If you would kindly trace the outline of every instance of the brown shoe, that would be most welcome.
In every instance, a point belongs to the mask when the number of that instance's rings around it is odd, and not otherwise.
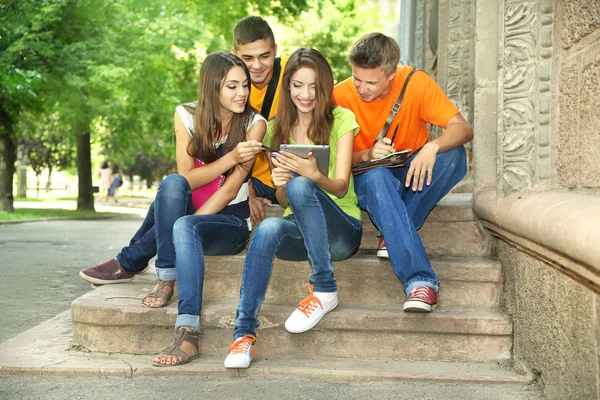
[[[122,270],[117,260],[114,258],[94,267],[82,270],[79,274],[81,278],[93,284],[98,285],[121,283],[124,283],[133,280],[134,274],[130,274]]]

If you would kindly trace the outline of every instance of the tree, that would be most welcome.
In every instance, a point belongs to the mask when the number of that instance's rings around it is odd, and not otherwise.
[[[45,78],[46,71],[55,49],[53,31],[60,18],[60,12],[66,2],[62,0],[31,1],[6,0],[0,3],[0,165],[0,211],[13,212],[13,181],[16,145],[15,141],[18,134],[17,126],[22,110],[29,108],[34,108],[39,105],[38,88]]]
[[[28,127],[29,134],[23,134],[19,141],[19,145],[22,146],[28,158],[30,165],[36,174],[37,184],[36,186],[39,193],[39,181],[42,171],[47,170],[48,174],[46,189],[50,190],[52,183],[51,178],[53,170],[71,166],[73,159],[73,151],[74,147],[69,135],[66,135],[69,129],[61,124],[60,117],[57,113],[46,117],[42,115],[40,119],[31,118],[32,126]]]
[[[209,52],[232,49],[232,25],[242,16],[258,13],[266,17],[276,30],[281,53],[290,54],[297,46],[316,47],[329,58],[337,80],[349,76],[346,54],[356,37],[368,30],[373,30],[383,19],[377,14],[378,8],[366,0],[224,0],[217,2],[206,0],[164,0],[160,2],[136,0],[46,0],[14,0],[0,4],[3,19],[0,24],[0,191],[0,205],[4,195],[4,208],[12,207],[12,175],[14,168],[14,149],[15,123],[35,115],[24,111],[35,110],[45,118],[55,114],[63,127],[62,137],[76,144],[77,166],[79,180],[78,209],[93,209],[91,178],[91,142],[103,147],[111,159],[120,163],[125,173],[134,172],[147,177],[160,175],[174,166],[173,111],[176,105],[196,98],[199,66]],[[144,165],[155,173],[145,173],[138,168]],[[39,129],[34,136],[43,136]]]

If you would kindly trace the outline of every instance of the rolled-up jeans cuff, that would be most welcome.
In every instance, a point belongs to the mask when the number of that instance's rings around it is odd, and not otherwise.
[[[175,281],[176,279],[176,269],[174,268],[156,268],[156,275],[157,279],[164,281]]]
[[[424,281],[413,281],[408,284],[405,288],[405,293],[407,298],[409,296],[411,291],[418,287],[422,286],[426,286],[431,288],[435,290],[436,294],[439,290],[439,285],[436,284],[432,282]]]
[[[181,314],[177,316],[175,327],[176,332],[181,326],[186,326],[191,328],[194,332],[201,333],[200,326],[200,317],[198,316],[187,314]]]

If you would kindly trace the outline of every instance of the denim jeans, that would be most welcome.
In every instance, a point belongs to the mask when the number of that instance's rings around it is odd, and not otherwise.
[[[250,234],[247,221],[231,214],[212,214],[208,215],[191,215],[180,218],[175,224],[173,230],[173,239],[177,255],[176,267],[178,286],[178,315],[176,321],[176,330],[182,326],[188,326],[200,334],[200,317],[203,293],[205,255],[232,255],[241,252],[247,244]]]
[[[268,186],[258,179],[256,178],[252,178],[252,182],[255,192],[256,196],[259,197],[265,198],[269,200],[273,203],[278,203],[276,196],[276,190]]]
[[[412,183],[409,189],[405,187],[406,176],[411,162],[417,154],[410,157],[405,167],[389,169],[377,168],[363,173],[355,177],[355,187],[360,207],[368,212],[372,221],[384,236],[393,270],[402,283],[407,296],[417,286],[428,286],[439,291],[439,282],[428,258],[421,240],[417,232],[432,209],[466,174],[466,153],[463,145],[446,152],[439,153],[433,170],[431,186],[424,185],[423,191],[412,191]]]
[[[314,287],[314,292],[334,292],[338,289],[331,261],[344,260],[353,255],[359,247],[362,234],[362,227],[360,221],[348,215],[340,209],[330,197],[310,179],[299,176],[292,179],[287,185],[287,195],[293,214],[283,218],[267,218],[257,228],[251,241],[245,261],[234,333],[236,339],[247,334],[256,335],[255,328],[259,326],[258,313],[265,295],[270,277],[275,256],[280,259],[296,261],[309,260],[313,270],[308,280]]]
[[[152,257],[158,255],[155,265],[158,279],[169,281],[176,279],[175,264],[175,251],[172,240],[174,223],[181,217],[195,212],[191,199],[191,189],[186,178],[178,174],[171,174],[164,179],[159,186],[156,198],[150,207],[141,227],[132,238],[129,245],[123,248],[117,256],[117,260],[123,269],[129,273],[135,273],[144,269]]]

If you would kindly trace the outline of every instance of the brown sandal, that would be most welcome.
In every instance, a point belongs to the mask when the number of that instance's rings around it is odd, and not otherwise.
[[[157,357],[161,355],[173,355],[182,359],[177,364],[163,364],[153,361],[153,366],[164,367],[179,366],[187,363],[199,357],[198,336],[196,332],[189,331],[180,326],[176,334],[177,335],[172,344],[165,348],[161,352]],[[180,348],[183,342],[191,343],[196,351],[195,355],[190,356],[182,350]]]
[[[158,308],[165,307],[169,302],[173,295],[175,290],[174,286],[176,281],[166,281],[158,280],[154,289],[149,293],[142,299],[142,306],[150,308]],[[148,299],[159,299],[163,301],[163,305],[147,305],[143,302]],[[171,288],[170,293],[165,290],[167,286]]]

